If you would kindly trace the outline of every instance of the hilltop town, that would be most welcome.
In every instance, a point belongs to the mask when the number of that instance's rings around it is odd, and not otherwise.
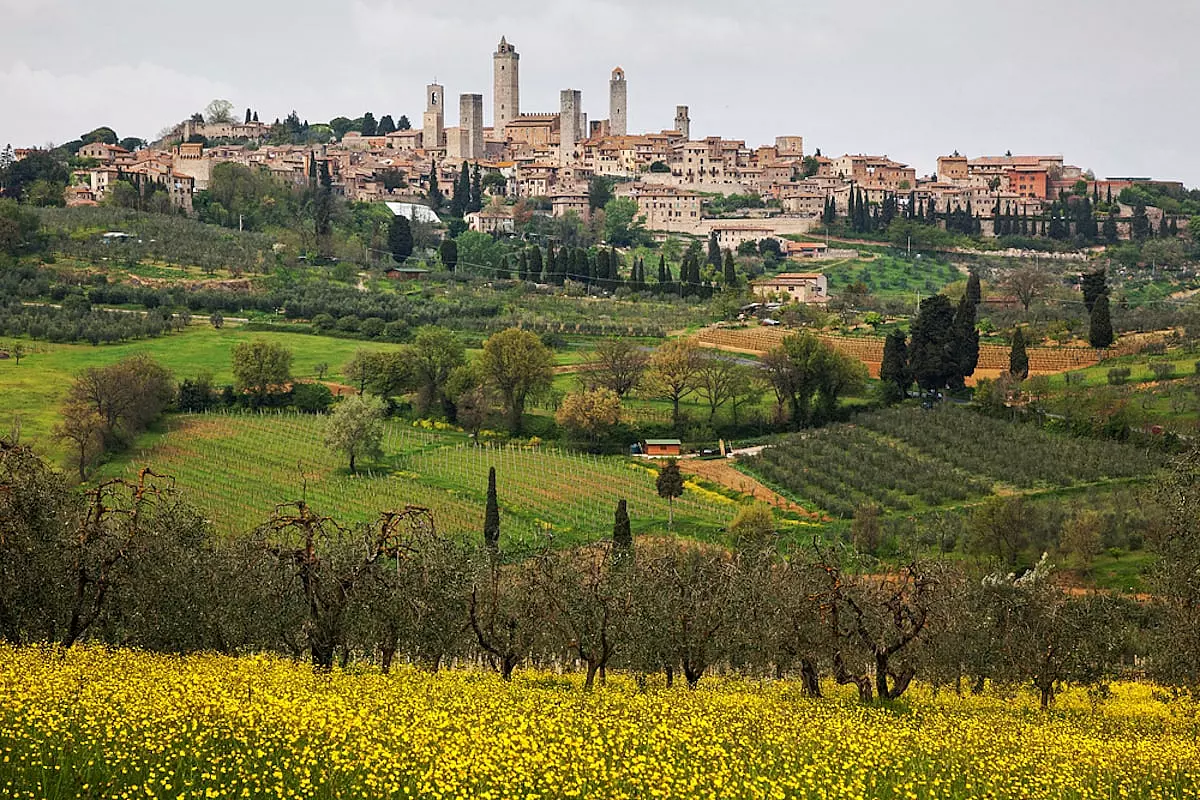
[[[787,134],[760,146],[714,136],[692,139],[688,105],[676,106],[670,128],[639,133],[628,118],[628,98],[638,79],[616,66],[610,75],[607,118],[588,118],[580,90],[562,89],[557,111],[529,112],[521,105],[520,54],[503,36],[492,57],[491,125],[485,125],[484,95],[473,92],[457,96],[457,126],[446,126],[451,96],[441,84],[426,85],[419,128],[411,125],[406,115],[333,120],[327,125],[310,125],[295,114],[269,125],[249,109],[240,122],[225,103],[173,126],[155,143],[133,142],[129,148],[103,137],[77,145],[74,154],[82,165],[71,173],[64,202],[72,206],[104,202],[119,181],[164,188],[172,207],[191,214],[194,194],[208,189],[216,166],[227,162],[265,170],[284,182],[304,186],[325,164],[335,192],[349,201],[428,204],[431,191],[452,197],[464,163],[483,171],[486,198],[498,200],[468,217],[471,230],[511,234],[519,201],[538,202],[555,217],[590,215],[589,185],[597,177],[616,183],[615,196],[634,200],[646,230],[706,237],[714,232],[721,247],[735,249],[744,242],[826,229],[840,215],[855,220],[859,206],[873,219],[853,223],[856,233],[867,227],[886,228],[893,217],[916,219],[984,238],[1016,235],[1115,241],[1135,238],[1135,229],[1184,231],[1191,215],[1119,200],[1131,188],[1170,196],[1184,193],[1181,182],[1140,177],[1098,177],[1058,155],[943,155],[929,175],[885,155],[806,153],[803,135]],[[753,197],[755,208],[709,213],[709,196]],[[1084,211],[1058,202],[1066,197],[1088,199]],[[34,151],[17,148],[10,157],[19,160]],[[1087,230],[1086,216],[1097,219],[1091,236]]]

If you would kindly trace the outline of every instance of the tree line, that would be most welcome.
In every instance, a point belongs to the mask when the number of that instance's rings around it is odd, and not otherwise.
[[[655,672],[693,688],[712,673],[738,673],[752,678],[798,676],[808,694],[821,695],[823,679],[854,686],[862,702],[895,700],[919,680],[954,691],[983,691],[987,687],[1030,687],[1047,707],[1066,682],[1102,689],[1111,680],[1145,674],[1183,691],[1200,692],[1200,597],[1194,581],[1194,554],[1200,550],[1200,454],[1187,455],[1157,491],[1166,516],[1151,543],[1159,557],[1151,599],[1140,602],[1099,592],[1064,593],[1046,559],[1020,574],[952,560],[911,557],[890,565],[818,539],[806,544],[783,541],[767,508],[747,505],[732,522],[722,545],[655,536],[632,537],[625,505],[615,507],[612,537],[573,549],[506,542],[498,503],[505,476],[492,473],[481,533],[467,539],[446,535],[428,510],[412,506],[383,513],[372,523],[348,526],[300,501],[279,506],[249,535],[218,541],[202,518],[182,501],[168,478],[144,469],[135,480],[111,480],[77,493],[27,449],[4,442],[0,451],[0,633],[12,644],[100,642],[162,651],[279,652],[326,670],[355,661],[372,661],[386,671],[399,660],[433,669],[454,665],[483,665],[508,678],[523,664],[584,670],[586,689],[615,669],[633,673],[640,681]]]

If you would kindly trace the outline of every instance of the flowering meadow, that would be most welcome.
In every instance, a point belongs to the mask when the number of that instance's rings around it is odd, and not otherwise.
[[[0,796],[33,800],[67,798],[717,798],[1195,798],[1200,792],[1200,750],[1195,719],[1142,683],[1117,684],[1107,697],[1066,690],[1050,712],[1038,712],[1034,697],[963,696],[916,687],[899,706],[863,706],[832,685],[824,699],[803,698],[798,682],[706,678],[694,692],[653,679],[641,691],[628,675],[613,675],[593,692],[581,692],[581,676],[521,670],[510,684],[484,671],[454,670],[431,673],[400,667],[387,676],[368,668],[315,675],[309,667],[273,657],[168,656],[87,647],[68,650],[0,649]]]

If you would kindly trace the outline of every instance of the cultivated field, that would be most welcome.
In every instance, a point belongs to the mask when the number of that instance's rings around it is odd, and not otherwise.
[[[273,505],[305,496],[314,507],[341,520],[368,520],[380,512],[412,504],[432,508],[439,528],[450,533],[473,533],[481,531],[489,466],[495,466],[504,535],[509,539],[538,539],[550,533],[562,544],[610,535],[616,502],[626,498],[635,532],[665,530],[668,513],[667,503],[656,495],[654,470],[623,458],[566,454],[548,447],[534,449],[474,447],[463,434],[426,430],[398,420],[387,423],[382,462],[360,464],[360,475],[349,475],[342,457],[323,446],[325,420],[321,417],[274,413],[172,416],[168,433],[152,438],[146,446],[101,470],[101,476],[132,475],[144,465],[174,477],[185,494],[226,533],[246,532],[264,521]],[[734,500],[691,486],[675,503],[676,528],[694,535],[712,535],[737,513]]]
[[[956,408],[942,408],[929,411],[905,407],[856,416],[854,424],[838,425],[794,436],[745,462],[745,468],[809,507],[823,510],[834,516],[848,518],[862,505],[875,504],[888,511],[909,511],[953,505],[996,492],[1026,492],[1148,476],[1162,463],[1158,458],[1130,445],[1053,434],[1031,425],[1015,425]]]
[[[476,671],[452,670],[431,674],[404,667],[386,677],[370,669],[316,676],[309,667],[269,657],[165,656],[77,647],[62,655],[36,649],[0,649],[0,788],[13,800],[117,797],[160,798],[595,798],[647,798],[911,800],[986,798],[992,800],[1194,798],[1200,790],[1200,754],[1193,717],[1160,700],[1149,684],[1115,684],[1106,700],[1076,690],[1063,692],[1053,713],[1037,713],[1034,697],[958,696],[915,687],[902,707],[865,707],[831,684],[828,699],[803,698],[798,683],[707,679],[698,691],[662,688],[661,679],[643,693],[623,674],[589,694],[579,691],[580,676],[520,671],[512,683]]]

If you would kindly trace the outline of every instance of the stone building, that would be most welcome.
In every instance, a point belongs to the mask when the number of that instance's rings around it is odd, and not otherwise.
[[[460,98],[460,117],[459,129],[461,158],[474,161],[482,160],[484,153],[483,122],[483,98],[481,94],[462,94]]]
[[[576,157],[576,146],[581,139],[584,128],[582,123],[581,94],[580,90],[565,89],[560,92],[560,161],[564,164],[573,162]]]
[[[512,44],[507,43],[503,35],[493,57],[494,84],[493,89],[493,125],[494,135],[503,141],[507,124],[520,115],[519,86],[519,55]]]

